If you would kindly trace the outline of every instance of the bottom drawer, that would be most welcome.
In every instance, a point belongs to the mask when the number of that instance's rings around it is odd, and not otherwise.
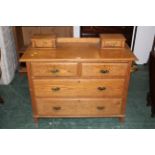
[[[57,117],[61,116],[68,117],[75,116],[76,117],[84,116],[88,117],[95,116],[103,116],[118,115],[121,113],[121,109],[122,101],[121,99],[38,99],[36,100],[37,104],[37,111],[39,116],[53,116]]]

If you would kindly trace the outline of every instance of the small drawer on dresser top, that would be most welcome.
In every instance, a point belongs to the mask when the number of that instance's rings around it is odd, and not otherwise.
[[[125,79],[82,79],[78,80],[74,79],[75,80],[69,79],[34,79],[33,82],[34,88],[34,92],[36,97],[120,97],[123,95],[124,83]]]
[[[52,77],[67,76],[77,76],[77,64],[75,63],[32,63],[31,66],[32,76],[39,76],[37,77],[44,76]]]
[[[37,48],[56,48],[56,40],[55,39],[51,40],[43,39],[41,40],[36,40],[32,42],[32,47]]]
[[[106,77],[113,76],[125,76],[127,73],[128,63],[83,63],[82,66],[82,76],[91,76],[104,77],[108,76]]]
[[[105,41],[102,41],[102,48],[120,48],[125,46],[125,43],[121,41],[109,40]]]
[[[125,40],[126,40],[124,36],[121,34],[102,34],[100,35],[101,43],[101,47],[102,49],[107,48],[124,48],[125,46]]]
[[[48,35],[34,35],[31,39],[32,47],[35,48],[56,48],[56,36]]]
[[[122,103],[121,99],[48,99],[44,98],[46,99],[36,99],[36,101],[37,111],[40,116],[81,116],[102,116],[107,115],[105,116],[112,115],[117,115],[121,114],[121,107]]]

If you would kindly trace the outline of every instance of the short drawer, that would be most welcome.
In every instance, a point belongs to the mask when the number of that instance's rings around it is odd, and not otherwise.
[[[82,76],[97,76],[101,77],[108,76],[125,76],[127,74],[128,64],[129,63],[83,63],[82,66]]]
[[[36,99],[36,103],[38,115],[43,116],[70,116],[68,117],[77,116],[100,116],[117,115],[121,113],[121,107],[122,103],[121,99],[67,99],[63,98],[65,99]]]
[[[107,96],[105,97],[117,96],[121,96],[123,95],[124,85],[124,79],[80,79],[81,80],[73,79],[75,80],[69,79],[35,79],[33,80],[34,90],[35,96],[40,97],[102,97]]]
[[[63,76],[77,76],[77,64],[75,63],[32,63],[31,66],[32,76],[44,76],[53,77],[54,75],[54,77],[58,76],[56,77]]]

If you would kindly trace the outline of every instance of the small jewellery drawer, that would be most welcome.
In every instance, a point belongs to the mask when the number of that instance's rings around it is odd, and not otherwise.
[[[125,47],[125,43],[126,39],[125,39],[124,35],[120,34],[102,34],[100,35],[101,43],[101,47],[102,49],[107,48],[124,48]]]
[[[119,48],[124,47],[125,44],[123,43],[125,42],[113,40],[105,40],[107,41],[102,41],[102,47],[105,48]]]
[[[73,80],[69,79],[34,79],[33,82],[34,92],[36,97],[114,97],[112,96],[120,97],[123,95],[124,83],[125,79],[81,79],[80,80],[74,79]]]
[[[82,66],[82,76],[97,76],[101,77],[108,76],[125,76],[127,73],[128,63],[83,63]]]
[[[41,115],[44,116],[100,116],[117,115],[121,113],[121,107],[122,103],[121,99],[63,99],[45,99],[47,98],[43,99],[36,99],[37,112],[41,117]]]
[[[43,40],[37,40],[32,42],[32,47],[37,48],[56,48],[56,42],[53,38],[53,40],[41,39]]]
[[[56,37],[51,35],[34,35],[31,39],[31,43],[33,48],[56,48]]]
[[[46,76],[51,77],[55,76],[53,77],[66,76],[77,76],[77,64],[75,63],[33,63],[31,64],[32,76]]]

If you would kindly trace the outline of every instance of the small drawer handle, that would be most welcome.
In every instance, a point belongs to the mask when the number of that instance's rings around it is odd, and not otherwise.
[[[61,110],[61,107],[57,106],[53,107],[53,110],[57,110],[55,111]]]
[[[50,71],[53,73],[58,73],[60,71],[58,69],[54,69]]]
[[[52,88],[52,91],[59,91],[61,89],[59,87],[56,87]]]
[[[100,73],[105,74],[109,73],[109,70],[100,70]]]
[[[106,108],[103,106],[97,106],[97,108],[96,106],[97,110],[104,110]]]
[[[106,87],[98,87],[97,89],[100,91],[106,90]]]

